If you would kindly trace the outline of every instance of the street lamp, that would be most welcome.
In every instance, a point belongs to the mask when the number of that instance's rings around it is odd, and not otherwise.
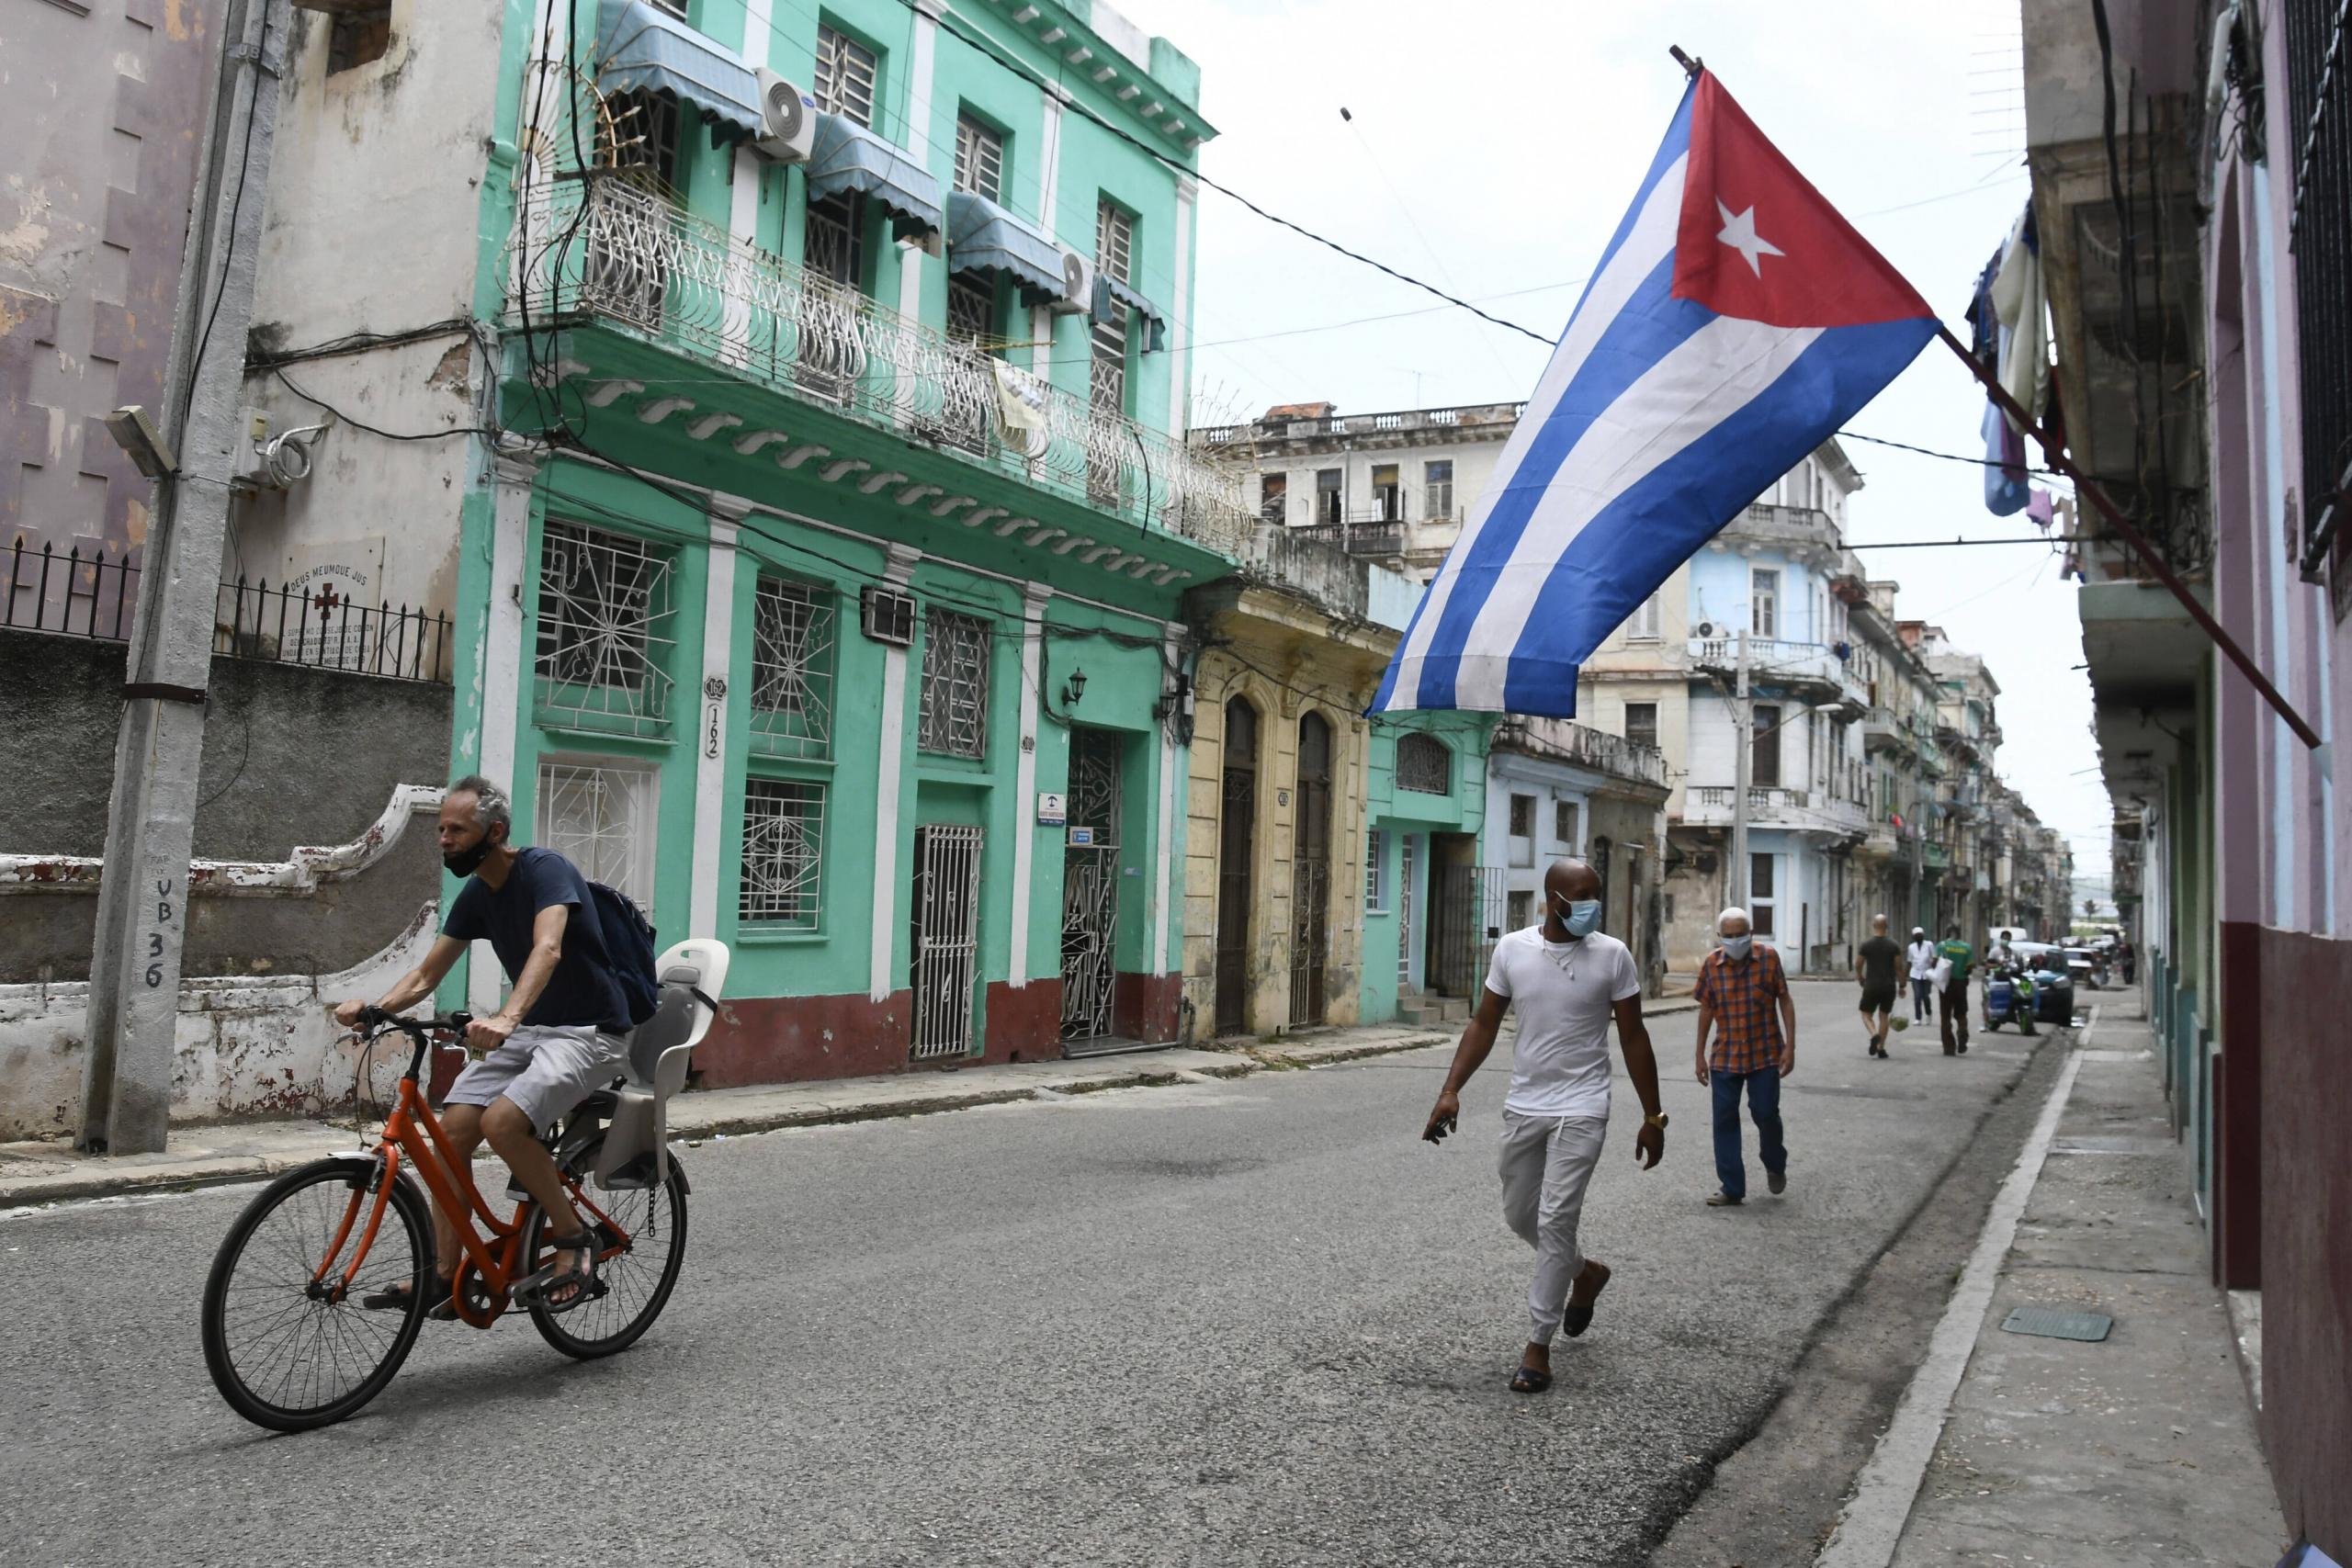
[[[1065,705],[1074,705],[1081,699],[1087,678],[1081,667],[1074,670],[1065,683]]]

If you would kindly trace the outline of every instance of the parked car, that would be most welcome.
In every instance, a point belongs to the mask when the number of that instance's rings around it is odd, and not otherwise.
[[[2020,942],[2010,944],[2017,962],[2030,966],[2035,984],[2034,1016],[2038,1021],[2070,1025],[2073,1020],[2076,989],[2065,950],[2052,943]]]

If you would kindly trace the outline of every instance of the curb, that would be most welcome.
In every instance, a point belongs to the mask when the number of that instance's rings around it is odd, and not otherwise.
[[[695,1115],[691,1100],[673,1102],[673,1141],[691,1145],[708,1138],[937,1114],[968,1109],[1124,1089],[1236,1079],[1261,1072],[1298,1070],[1452,1044],[1459,1033],[1449,1030],[1348,1044],[1248,1045],[1233,1050],[1230,1065],[1176,1068],[1142,1066],[1052,1085],[1043,1092],[1038,1087],[983,1087],[911,1097],[765,1111]],[[264,1180],[332,1152],[318,1148],[297,1154],[209,1156],[138,1170],[74,1173],[0,1183],[0,1212],[53,1203]],[[1648,1019],[1695,1010],[1695,1003],[1670,1000],[1645,1012]]]

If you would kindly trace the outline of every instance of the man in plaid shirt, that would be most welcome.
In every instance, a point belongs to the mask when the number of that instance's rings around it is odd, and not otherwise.
[[[1795,1008],[1775,950],[1754,944],[1748,912],[1735,906],[1720,913],[1716,925],[1720,946],[1702,962],[1694,993],[1698,1004],[1696,1080],[1713,1088],[1714,1146],[1720,1190],[1705,1201],[1711,1206],[1736,1206],[1745,1202],[1746,1179],[1738,1115],[1743,1088],[1758,1134],[1760,1156],[1772,1194],[1785,1190],[1787,1157],[1779,1107],[1781,1080],[1792,1072],[1795,1059]],[[1716,1032],[1712,1054],[1708,1048],[1711,1028]]]

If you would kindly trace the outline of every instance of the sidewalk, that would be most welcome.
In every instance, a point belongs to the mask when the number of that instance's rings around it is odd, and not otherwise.
[[[2205,1237],[2191,1202],[2192,1155],[2170,1134],[2152,1040],[2137,995],[2097,992],[2098,1010],[1991,1214],[1978,1256],[1962,1273],[1946,1319],[1820,1562],[1826,1568],[2083,1562],[2124,1568],[2160,1564],[2272,1565],[2288,1546],[2222,1296],[2209,1282]],[[2002,1325],[2020,1307],[2110,1315],[2112,1330],[2098,1343],[2007,1332]]]
[[[1395,1023],[1319,1029],[1269,1043],[1228,1043],[1214,1050],[1170,1047],[1115,1055],[702,1091],[678,1096],[668,1108],[673,1139],[690,1140],[794,1127],[924,1114],[1032,1099],[1240,1077],[1261,1071],[1295,1069],[1455,1042],[1459,1025],[1438,1030]],[[351,1121],[247,1120],[173,1127],[168,1149],[160,1155],[99,1158],[78,1153],[64,1140],[0,1144],[0,1210],[46,1202],[268,1177],[297,1164],[361,1145]],[[1648,1003],[1647,1016],[1690,1011],[1690,1003],[1663,997]]]

